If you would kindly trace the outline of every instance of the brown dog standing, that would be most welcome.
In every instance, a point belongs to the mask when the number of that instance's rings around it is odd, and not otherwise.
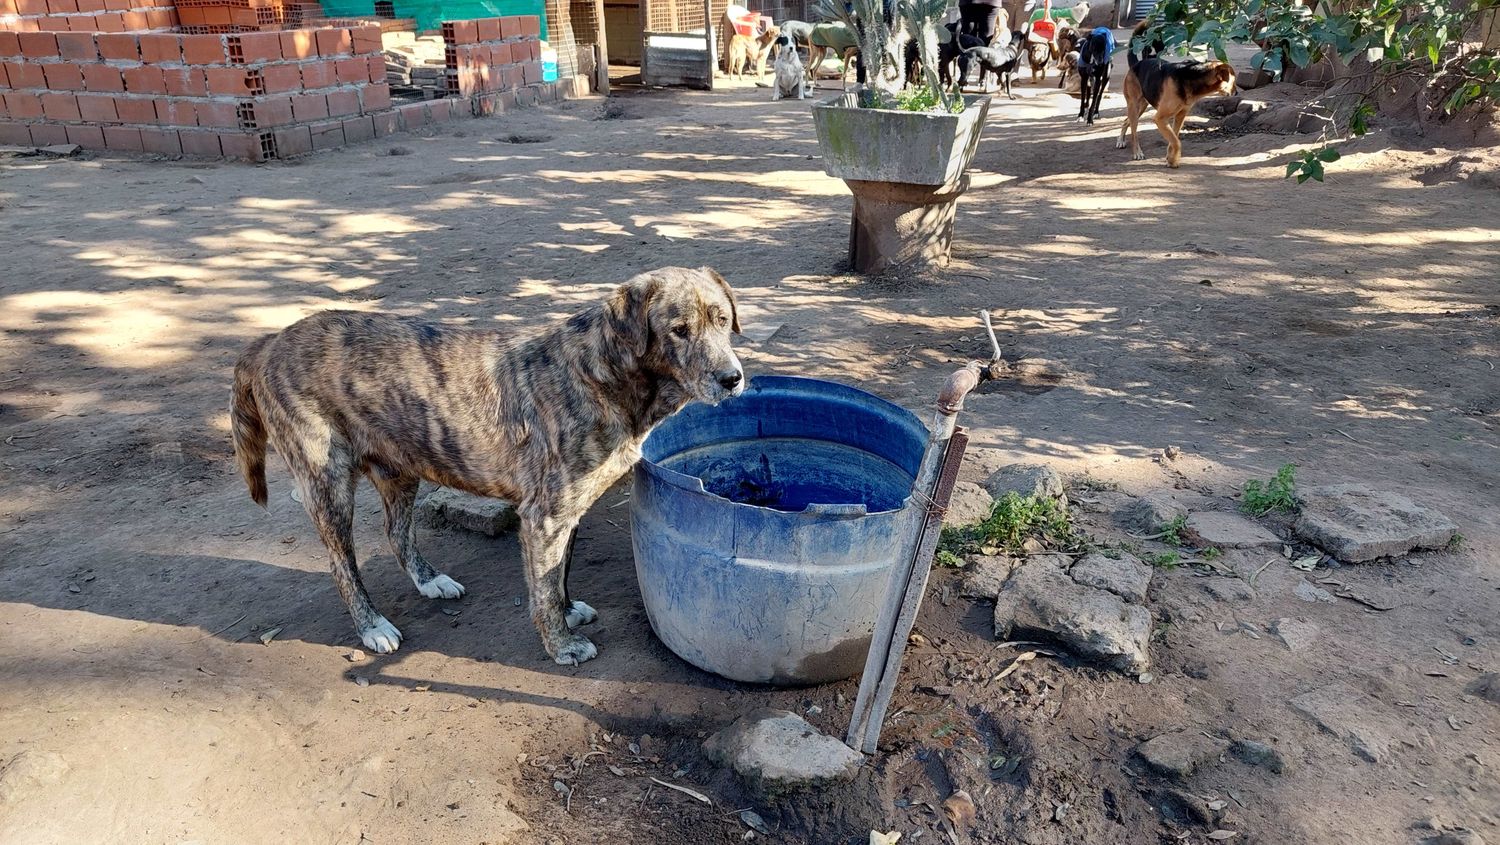
[[[388,539],[400,563],[424,597],[458,598],[464,587],[429,566],[413,545],[412,508],[420,480],[511,501],[516,507],[532,615],[547,653],[561,664],[576,664],[597,656],[594,644],[569,630],[597,618],[592,607],[567,598],[566,566],[575,525],[596,499],[640,457],[640,445],[654,426],[692,400],[715,403],[743,391],[743,372],[729,339],[739,328],[733,292],[723,278],[711,269],[666,268],[636,276],[602,302],[548,328],[518,334],[454,327],[411,318],[343,311],[319,313],[252,343],[236,364],[231,418],[236,457],[254,501],[266,504],[265,454],[268,441],[284,459],[303,496],[304,505],[331,556],[334,579],[364,645],[381,654],[396,650],[402,634],[374,608],[359,578],[352,539],[354,492],[359,475],[367,476],[384,501]]]
[[[1181,156],[1180,131],[1193,105],[1206,97],[1231,95],[1235,89],[1235,71],[1229,64],[1220,61],[1200,62],[1196,61],[1168,62],[1153,55],[1139,56],[1133,43],[1127,54],[1129,70],[1122,86],[1127,105],[1127,115],[1116,144],[1117,150],[1125,147],[1128,132],[1133,160],[1145,159],[1138,140],[1138,121],[1148,108],[1156,108],[1155,123],[1168,144],[1167,162],[1169,167],[1178,168]],[[1144,31],[1146,21],[1135,28],[1134,36],[1138,36]]]

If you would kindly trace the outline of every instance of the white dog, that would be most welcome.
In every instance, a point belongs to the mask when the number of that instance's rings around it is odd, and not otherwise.
[[[806,74],[797,49],[787,35],[779,35],[776,41],[777,56],[773,66],[775,83],[773,101],[788,98],[802,99],[806,97]]]

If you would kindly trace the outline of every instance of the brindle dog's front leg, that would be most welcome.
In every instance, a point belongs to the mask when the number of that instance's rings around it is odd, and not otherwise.
[[[565,569],[572,537],[579,518],[538,517],[532,516],[522,518],[521,542],[530,599],[531,616],[547,652],[558,664],[575,665],[597,657],[597,647],[587,638],[568,631],[576,609],[568,604],[564,589]],[[576,602],[588,611],[577,610],[576,624],[592,620],[593,609]]]

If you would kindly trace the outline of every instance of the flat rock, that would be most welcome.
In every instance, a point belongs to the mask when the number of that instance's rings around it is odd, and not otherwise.
[[[1359,485],[1347,484],[1313,488],[1298,493],[1302,509],[1293,529],[1297,534],[1343,562],[1353,563],[1400,555],[1419,548],[1436,548],[1446,546],[1457,533],[1457,526],[1443,514],[1415,503],[1400,494],[1378,491]]]
[[[1315,624],[1294,618],[1284,617],[1275,620],[1270,627],[1271,632],[1292,652],[1300,652],[1304,651],[1316,643],[1322,630]]]
[[[1370,762],[1381,763],[1389,760],[1394,746],[1405,729],[1398,719],[1376,700],[1345,682],[1338,682],[1298,696],[1290,700],[1289,704],[1293,710],[1307,717],[1324,730],[1344,740],[1356,755]]]
[[[1284,756],[1275,748],[1267,744],[1252,740],[1241,739],[1234,742],[1231,747],[1231,753],[1239,760],[1249,765],[1265,768],[1276,774],[1282,774],[1287,768]]]
[[[1068,573],[1077,584],[1106,590],[1136,604],[1143,604],[1153,573],[1153,569],[1132,555],[1122,553],[1118,560],[1099,553],[1090,553],[1079,560]]]
[[[1201,765],[1216,758],[1228,748],[1228,742],[1203,735],[1196,731],[1185,731],[1180,733],[1164,734],[1142,743],[1137,749],[1137,754],[1154,770],[1160,774],[1180,779],[1188,777]]]
[[[1230,602],[1248,602],[1255,598],[1254,590],[1245,582],[1237,578],[1221,576],[1214,576],[1202,580],[1203,589],[1218,600]]]
[[[960,591],[961,595],[968,598],[978,598],[994,600],[1017,565],[1017,560],[1008,556],[979,556],[971,558]]]
[[[823,785],[852,777],[862,763],[862,756],[838,740],[823,734],[802,718],[787,711],[763,708],[744,716],[707,739],[702,748],[710,760],[733,769],[753,792],[765,799]]]
[[[961,527],[978,524],[989,517],[993,506],[993,499],[987,490],[979,484],[959,480],[954,486],[944,519],[944,526]]]
[[[1148,647],[1152,623],[1151,614],[1142,606],[1129,603],[1114,593],[1077,583],[1067,574],[1068,557],[1056,555],[1038,555],[1030,558],[1014,572],[997,595],[994,619],[997,638],[1008,638],[1016,631],[1039,635],[1058,642],[1079,656],[1096,660],[1128,674],[1138,674],[1150,667]]]
[[[1482,674],[1466,687],[1466,692],[1477,696],[1482,699],[1494,704],[1500,704],[1500,673],[1491,673]]]
[[[1049,466],[1042,464],[1017,463],[1001,467],[987,478],[983,486],[996,500],[1013,491],[1023,497],[1031,495],[1065,501],[1064,485],[1060,474]]]
[[[1155,534],[1161,532],[1170,524],[1177,520],[1186,518],[1188,513],[1187,509],[1166,493],[1154,492],[1137,498],[1117,514],[1117,520],[1124,528],[1143,534]]]
[[[497,536],[518,526],[518,517],[513,507],[503,500],[479,496],[448,488],[436,488],[422,497],[417,504],[417,520],[427,527],[452,526],[493,536]]]
[[[1297,599],[1311,603],[1335,603],[1335,598],[1331,593],[1304,580],[1299,580],[1292,590]]]
[[[1186,522],[1187,532],[1200,546],[1238,549],[1268,547],[1279,547],[1282,541],[1274,534],[1262,526],[1237,514],[1221,511],[1209,511],[1191,514]]]

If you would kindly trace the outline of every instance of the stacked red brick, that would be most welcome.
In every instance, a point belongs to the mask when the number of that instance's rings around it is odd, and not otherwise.
[[[11,31],[86,32],[117,33],[131,31],[168,30],[178,25],[174,0],[0,0],[0,19],[4,19],[4,28]]]
[[[525,105],[527,87],[541,82],[540,20],[538,16],[510,16],[508,17],[446,22],[442,24],[447,70],[448,95],[470,98],[474,114],[488,114],[504,110],[509,104]]]

